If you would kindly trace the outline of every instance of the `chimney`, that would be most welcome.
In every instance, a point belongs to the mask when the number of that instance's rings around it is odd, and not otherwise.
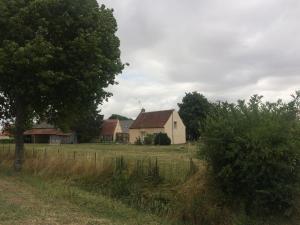
[[[141,110],[141,113],[145,113],[146,111],[143,107]]]

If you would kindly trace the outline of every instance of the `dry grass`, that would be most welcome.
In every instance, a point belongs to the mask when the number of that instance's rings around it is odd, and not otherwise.
[[[185,224],[202,225],[223,225],[244,224],[251,225],[260,224],[271,225],[254,221],[226,207],[220,200],[220,195],[207,173],[207,167],[203,162],[196,159],[196,146],[189,145],[160,147],[154,146],[118,145],[85,144],[77,145],[26,145],[26,159],[24,165],[25,179],[5,178],[0,180],[0,212],[0,220],[0,224],[34,224],[116,224],[132,225],[145,224],[170,224],[161,217],[159,218],[152,215],[153,212],[167,215],[174,220],[181,221]],[[85,178],[93,178],[90,182],[96,182],[105,175],[111,179],[118,166],[117,162],[121,157],[126,165],[126,176],[134,173],[135,169],[145,170],[144,175],[149,169],[149,161],[153,167],[157,159],[159,170],[159,176],[163,177],[163,183],[156,185],[141,183],[142,188],[130,194],[130,198],[141,194],[142,199],[130,206],[141,209],[137,211],[131,208],[99,193],[90,192],[67,182]],[[0,159],[2,167],[11,167],[13,158],[13,145],[0,145]],[[283,221],[270,224],[286,225]],[[121,188],[128,183],[118,183]],[[297,217],[295,221],[288,224],[297,225]],[[48,183],[49,176],[55,183]],[[88,183],[88,185],[95,185],[95,183]]]
[[[134,174],[136,170],[144,176],[147,176],[154,171],[154,180],[162,178],[164,182],[163,185],[151,187],[148,191],[147,183],[141,183],[144,188],[140,191],[144,192],[141,197],[143,199],[133,199],[133,202],[137,201],[139,205],[143,210],[148,211],[148,207],[158,213],[160,213],[158,208],[163,207],[164,212],[168,212],[169,210],[160,199],[165,191],[168,196],[164,200],[169,201],[173,199],[172,193],[178,192],[173,187],[178,187],[182,184],[198,170],[194,168],[200,166],[201,162],[196,159],[191,160],[195,155],[196,146],[169,146],[165,147],[147,146],[121,145],[111,145],[89,144],[87,145],[63,145],[59,146],[45,145],[26,145],[25,161],[23,165],[23,169],[30,174],[38,175],[38,177],[44,177],[65,178],[75,180],[78,178],[82,180],[86,178],[97,178],[105,176],[109,176],[110,182],[114,173],[118,168],[118,160],[121,158],[126,166],[126,174]],[[0,156],[3,160],[1,165],[12,166],[13,154],[7,149],[1,151],[0,145]],[[155,174],[158,168],[160,174]],[[172,211],[177,210],[169,208]],[[171,212],[169,216],[174,215]],[[92,182],[97,182],[93,179]],[[128,184],[124,183],[125,187]],[[94,185],[93,183],[87,185]]]
[[[162,161],[168,161],[187,160],[195,157],[197,146],[189,144],[183,145],[159,146],[144,146],[134,145],[112,144],[86,144],[64,145],[54,145],[32,144],[27,144],[25,147],[28,153],[32,152],[34,150],[38,150],[47,151],[51,153],[60,153],[65,155],[65,157],[72,157],[73,152],[77,152],[78,156],[82,155],[93,158],[95,152],[100,156],[106,158],[110,158],[119,156],[123,156],[127,158],[134,159],[139,159],[151,157],[152,158],[158,158]],[[1,145],[0,148],[1,151]]]
[[[116,163],[117,158],[122,157],[130,170],[134,169],[139,162],[146,170],[149,165],[157,160],[160,171],[160,176],[167,181],[176,184],[185,181],[190,174],[190,161],[193,157],[193,163],[202,164],[195,158],[196,152],[196,146],[192,145],[168,146],[147,146],[125,145],[88,144],[66,145],[39,145],[27,144],[25,147],[25,161],[24,168],[28,169],[35,174],[39,173],[43,174],[68,176],[97,175],[108,168],[114,168]],[[0,158],[13,158],[13,145],[4,145],[0,147]]]

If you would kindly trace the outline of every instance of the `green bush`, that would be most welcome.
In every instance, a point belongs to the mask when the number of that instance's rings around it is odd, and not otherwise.
[[[14,139],[2,139],[1,141],[0,139],[0,144],[7,144],[14,143]]]
[[[300,156],[299,158],[300,143],[299,106],[300,95],[299,91],[292,101],[288,103],[284,103],[280,100],[274,103],[267,102],[263,104],[262,97],[256,95],[251,98],[247,104],[245,101],[240,101],[236,104],[221,103],[215,107],[215,111],[207,118],[205,133],[203,138],[204,142],[203,154],[208,161],[217,182],[224,192],[233,198],[239,200],[245,207],[246,214],[271,214],[277,212],[284,212],[287,214],[292,209],[299,178]]]
[[[165,133],[159,132],[161,133],[156,134],[154,140],[154,144],[157,145],[169,145],[171,144],[171,140],[166,133]]]
[[[116,198],[122,198],[130,196],[131,192],[132,186],[133,185],[127,174],[123,173],[117,173],[119,174],[114,174],[110,181],[108,188],[110,193],[110,196]]]
[[[140,137],[136,138],[136,140],[134,144],[137,145],[143,145],[143,143]]]
[[[150,158],[148,165],[148,169],[147,180],[151,181],[152,182],[157,184],[161,182],[162,181],[162,177],[160,175],[160,168],[158,164],[158,160],[157,157],[155,161],[154,164]]]
[[[144,138],[144,144],[147,145],[153,145],[154,143],[154,135],[152,134],[147,134]]]

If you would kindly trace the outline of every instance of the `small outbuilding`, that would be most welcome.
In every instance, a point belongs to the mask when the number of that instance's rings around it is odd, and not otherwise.
[[[60,130],[60,129],[56,128],[52,125],[45,123],[41,123],[36,125],[31,129],[24,132],[25,142],[30,143],[39,143],[60,144],[73,144],[77,143],[77,137],[75,133],[76,132],[65,133]]]
[[[100,141],[103,142],[114,142],[116,141],[117,133],[121,133],[121,128],[120,121],[116,119],[106,119],[108,120],[104,120],[101,126],[100,133]]]
[[[4,131],[0,133],[0,140],[10,140],[11,139],[10,136],[11,136],[8,132]]]

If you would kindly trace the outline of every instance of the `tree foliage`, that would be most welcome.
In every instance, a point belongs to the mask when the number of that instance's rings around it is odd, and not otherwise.
[[[115,84],[115,76],[121,72],[124,67],[120,60],[119,39],[115,34],[117,30],[117,24],[112,11],[104,6],[99,7],[96,0],[1,0],[0,5],[0,105],[1,115],[7,119],[14,120],[16,124],[16,155],[20,162],[23,150],[22,135],[26,121],[36,118],[44,118],[57,125],[62,124],[71,124],[88,109],[108,98],[110,94],[104,88],[111,84]]]
[[[87,143],[99,138],[100,132],[100,128],[103,121],[103,115],[100,115],[98,111],[96,110],[89,110],[91,111],[87,112],[76,121],[72,127],[72,129],[76,132],[78,141],[80,143]]]
[[[155,136],[154,134],[146,134],[144,138],[143,144],[144,143],[146,145],[153,145],[154,144],[154,140]]]
[[[154,144],[157,145],[169,145],[171,144],[171,140],[166,133],[165,133],[159,132],[161,133],[155,134],[154,140]]]
[[[244,203],[246,207],[246,212],[251,213],[257,212],[264,213],[284,212],[292,207],[299,179],[300,153],[300,135],[299,112],[300,92],[298,92],[290,103],[285,103],[280,100],[274,103],[269,102],[263,103],[261,96],[254,95],[248,102],[240,101],[236,104],[220,103],[212,114],[207,119],[206,127],[204,137],[205,146],[203,151],[211,167],[217,182],[225,193]]]
[[[115,114],[113,114],[108,118],[111,119],[126,120],[132,120],[132,119],[121,115]]]
[[[178,104],[179,108],[179,114],[183,121],[186,127],[187,134],[187,138],[190,140],[198,140],[203,130],[205,122],[205,120],[212,106],[208,101],[205,96],[197,92],[193,92],[191,93],[186,93],[186,94],[182,100],[182,101],[183,102]]]

